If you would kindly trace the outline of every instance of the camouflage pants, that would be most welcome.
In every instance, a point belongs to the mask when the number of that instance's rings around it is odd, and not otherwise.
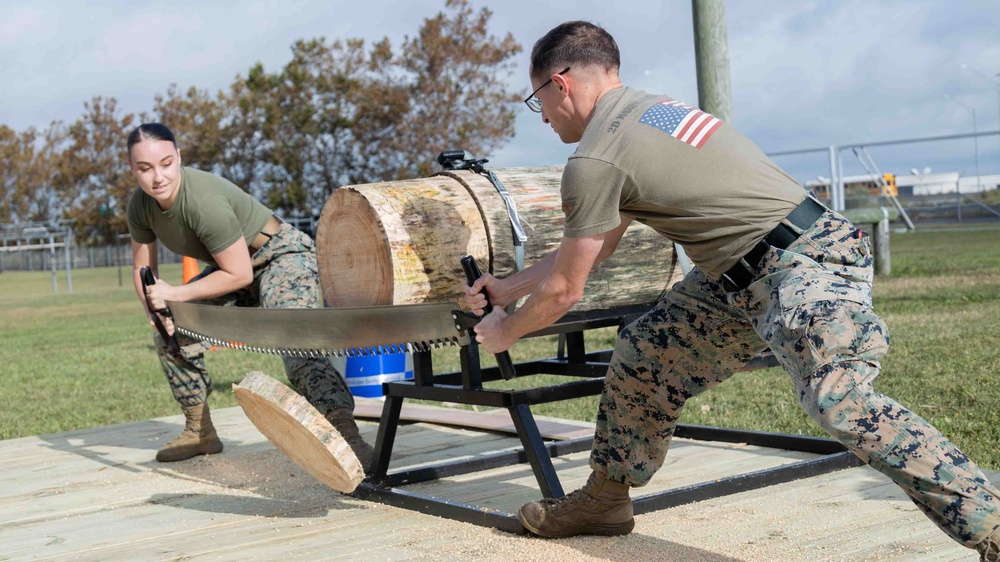
[[[599,409],[591,466],[616,481],[642,487],[662,465],[685,401],[723,381],[768,346],[791,377],[801,406],[821,427],[868,464],[895,481],[924,512],[951,537],[970,547],[1000,528],[1000,492],[990,484],[977,466],[931,425],[890,398],[875,392],[871,386],[890,343],[886,326],[871,308],[872,259],[868,239],[838,214],[826,212],[805,232],[789,224],[802,235],[786,250],[768,249],[749,288],[733,293],[695,268],[669,291],[654,308],[621,331],[613,355]]]
[[[277,233],[252,256],[254,279],[247,287],[226,295],[197,302],[214,305],[277,308],[313,308],[317,306],[319,290],[318,273],[314,243],[309,237],[283,222]],[[154,330],[154,340],[159,358],[165,372],[175,399],[184,407],[195,406],[205,402],[213,388],[211,376],[205,367],[204,354],[212,345],[178,334],[181,351],[179,355],[169,353],[162,338]],[[354,408],[354,401],[342,376],[325,357],[309,358],[282,357],[286,375],[296,390],[324,415],[337,408]],[[215,268],[207,267],[196,279],[210,274]]]

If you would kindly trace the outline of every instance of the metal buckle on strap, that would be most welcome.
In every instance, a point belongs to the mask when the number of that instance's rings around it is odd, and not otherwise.
[[[737,266],[741,266],[746,273],[746,277],[747,281],[751,281],[757,268],[751,266],[746,260],[746,255],[744,255],[736,264],[726,272],[721,275],[722,279],[727,282],[735,288],[735,290],[741,290],[750,284],[748,283],[737,282],[731,275]]]
[[[771,246],[764,240],[763,239],[747,252],[727,271],[720,276],[725,281],[729,283],[733,288],[733,290],[742,290],[749,286],[753,281],[757,273],[761,263],[765,255]]]
[[[732,291],[736,291],[741,290],[739,286],[729,275],[727,271],[721,275],[721,279],[723,280],[724,284],[728,284],[728,286]]]
[[[783,223],[779,222],[777,226],[743,256],[726,272],[721,275],[721,279],[730,285],[736,290],[742,290],[750,285],[765,254],[770,247],[785,249],[801,235]],[[803,230],[808,229],[826,211],[826,207],[810,197],[806,197],[785,219]],[[747,258],[755,262],[752,266]],[[738,270],[737,266],[741,266],[743,271]]]

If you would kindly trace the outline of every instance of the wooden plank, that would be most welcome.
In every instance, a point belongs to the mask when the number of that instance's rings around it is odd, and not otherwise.
[[[182,425],[180,416],[64,434],[0,441],[0,459],[7,463],[0,484],[0,559],[67,560],[198,559],[211,560],[366,559],[511,560],[592,559],[667,560],[891,560],[904,561],[973,560],[975,554],[948,539],[887,479],[865,466],[638,516],[634,534],[619,538],[583,537],[551,542],[519,537],[340,495],[315,480],[266,442],[236,407],[212,412],[227,444],[224,453],[166,465],[152,461],[160,433],[168,440]],[[735,444],[708,443],[677,439],[667,462],[647,488],[635,490],[634,495],[789,461],[803,454]],[[465,456],[518,445],[513,436],[419,423],[401,426],[396,451],[400,465]],[[456,500],[481,501],[507,511],[540,496],[533,474],[524,464],[407,487]],[[580,486],[589,472],[587,452],[552,459],[567,491]],[[10,451],[33,458],[45,469],[37,476],[30,465],[12,460]],[[375,424],[363,423],[362,432],[372,439]],[[29,484],[23,488],[14,488],[20,478]]]

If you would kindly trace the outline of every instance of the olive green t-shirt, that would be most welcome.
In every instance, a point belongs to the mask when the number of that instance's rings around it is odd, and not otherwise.
[[[717,279],[769,232],[806,197],[806,191],[762,153],[750,140],[714,117],[662,95],[654,95],[628,88],[619,88],[605,94],[598,103],[576,151],[570,157],[563,171],[561,192],[566,220],[563,234],[568,237],[586,237],[610,231],[620,224],[620,214],[647,225],[668,239],[681,244],[692,261],[710,276]]]
[[[179,191],[172,207],[165,211],[161,210],[154,199],[137,187],[127,206],[127,221],[131,238],[138,243],[147,244],[157,240],[173,252],[216,265],[213,255],[229,247],[242,237],[248,242],[252,242],[271,216],[271,211],[237,186],[219,176],[188,167],[182,167]]]

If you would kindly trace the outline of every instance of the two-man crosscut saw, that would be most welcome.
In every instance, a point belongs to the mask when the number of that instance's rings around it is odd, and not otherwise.
[[[478,321],[462,312],[456,303],[440,303],[346,308],[294,309],[242,308],[168,301],[167,305],[177,331],[188,336],[222,346],[243,350],[287,356],[309,357],[316,356],[356,357],[422,351],[440,347],[470,345],[469,323]]]
[[[177,332],[216,345],[255,352],[302,357],[319,356],[354,357],[420,351],[446,346],[470,345],[469,329],[480,319],[462,312],[456,303],[423,304],[350,308],[292,309],[242,308],[172,301],[167,301],[167,309],[155,310],[147,300],[151,318],[173,354],[179,351],[176,338],[168,334],[159,316],[171,317]],[[145,286],[156,284],[150,268],[142,267],[141,276]]]
[[[408,352],[421,352],[448,346],[469,346],[473,339],[472,328],[480,321],[479,317],[462,311],[456,302],[344,308],[294,309],[246,308],[168,301],[166,310],[155,312],[170,316],[178,333],[220,346],[249,351],[295,357],[333,356],[338,357],[361,357]],[[462,265],[470,285],[481,275],[472,256],[462,258]],[[504,378],[513,378],[513,367],[508,353],[497,354],[498,365]]]
[[[176,336],[169,335],[159,316],[167,316],[173,321],[176,332],[223,347],[295,357],[311,357],[323,355],[338,357],[361,357],[427,350],[445,346],[470,345],[469,328],[480,322],[477,317],[464,313],[456,303],[420,304],[347,308],[248,308],[168,301],[166,309],[154,310],[147,299],[146,304],[157,330],[166,342],[171,353],[179,352]],[[156,281],[151,270],[144,266],[140,273],[144,285],[154,285]]]

